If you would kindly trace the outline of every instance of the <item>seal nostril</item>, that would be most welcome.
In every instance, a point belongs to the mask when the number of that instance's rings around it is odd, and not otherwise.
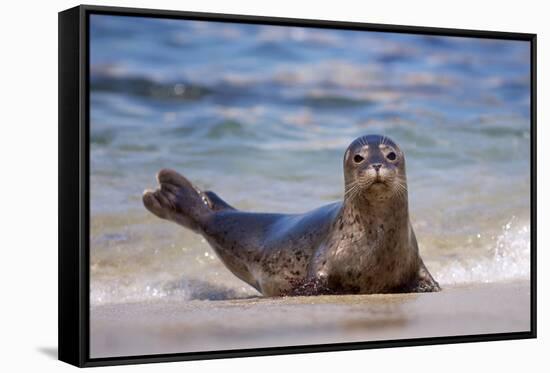
[[[371,166],[377,171],[379,171],[382,166],[382,164],[372,164]]]

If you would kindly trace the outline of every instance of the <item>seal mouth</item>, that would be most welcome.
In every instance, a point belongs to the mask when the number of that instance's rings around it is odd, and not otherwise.
[[[379,180],[381,181],[376,181],[371,184],[371,188],[377,188],[375,189],[383,188],[387,188],[388,186],[388,184],[383,181]]]
[[[385,189],[390,187],[389,180],[383,176],[377,175],[371,179],[371,182],[369,187],[378,190]]]
[[[373,184],[386,184],[385,180],[380,176],[381,175],[377,173],[376,177],[374,179]]]

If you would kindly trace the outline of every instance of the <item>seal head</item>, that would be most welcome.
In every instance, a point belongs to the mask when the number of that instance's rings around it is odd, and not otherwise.
[[[352,142],[345,153],[344,162],[345,196],[349,201],[358,198],[374,201],[384,201],[394,197],[402,199],[406,197],[407,186],[404,154],[395,142],[384,136],[370,135],[361,137]]]

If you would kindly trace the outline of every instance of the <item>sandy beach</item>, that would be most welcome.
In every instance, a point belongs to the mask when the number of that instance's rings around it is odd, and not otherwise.
[[[98,357],[219,350],[363,341],[527,331],[530,326],[530,288],[528,282],[515,282],[446,288],[440,293],[420,294],[362,295],[279,298],[257,298],[211,301],[198,300],[177,302],[160,300],[125,304],[96,306],[91,308],[91,357]]]

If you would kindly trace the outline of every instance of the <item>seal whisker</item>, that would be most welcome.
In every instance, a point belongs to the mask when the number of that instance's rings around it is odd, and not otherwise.
[[[350,199],[355,193],[355,188],[351,189],[350,189],[345,193],[344,198],[346,198]]]
[[[345,195],[344,193],[344,198],[345,198],[349,199],[355,194],[356,188],[352,188],[354,189],[350,189],[348,192],[347,191]]]
[[[360,178],[350,183],[351,186],[349,191],[349,195],[347,195],[347,199],[351,201],[355,200],[355,199],[361,192],[363,190],[367,189],[373,182],[372,178],[367,179],[367,180]]]
[[[401,188],[402,187],[406,192],[407,190],[408,189],[406,180],[403,178],[398,178],[397,181]]]
[[[399,197],[399,199],[401,199],[405,198],[405,189],[400,186],[398,189],[398,193],[397,193]]]
[[[361,188],[361,186],[359,182],[357,181],[355,182],[353,182],[350,187],[348,187],[345,193],[345,198],[346,196],[349,200],[353,200],[356,196]]]
[[[357,183],[359,182],[356,181],[352,182],[346,185],[345,194],[347,194],[359,184]]]
[[[394,197],[396,198],[403,199],[405,198],[407,193],[407,189],[406,182],[401,178],[396,178],[393,183]]]

